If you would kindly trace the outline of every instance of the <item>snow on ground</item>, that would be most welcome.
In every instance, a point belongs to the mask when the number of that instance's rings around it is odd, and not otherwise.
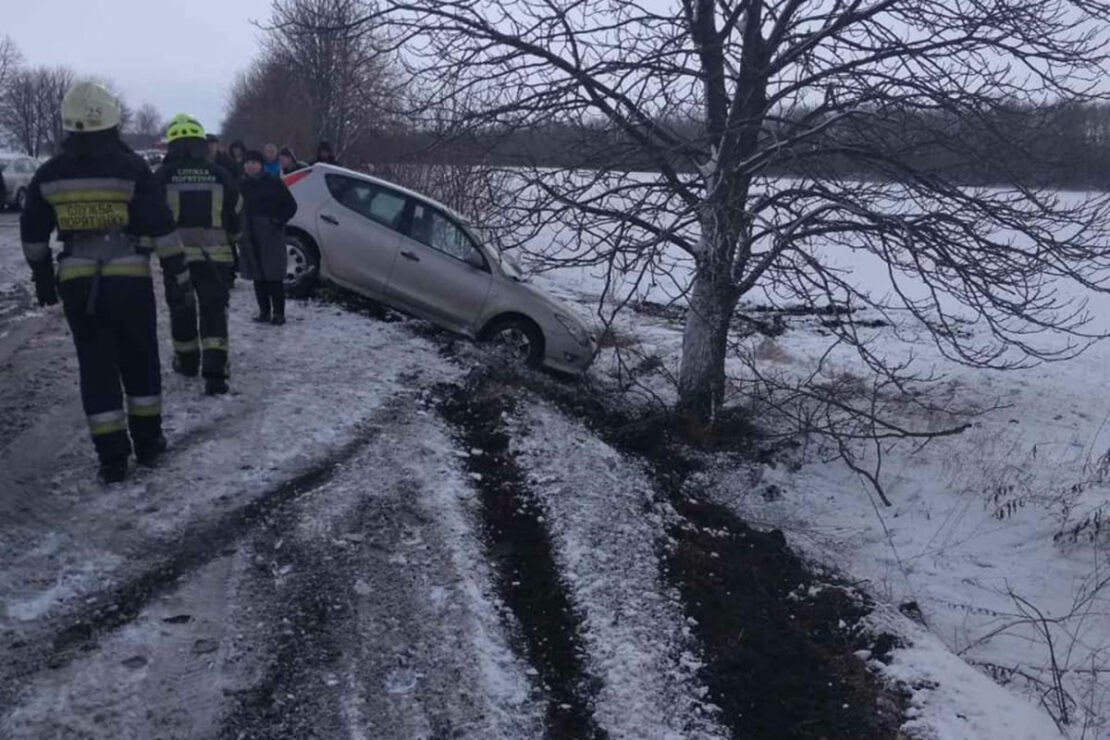
[[[1110,449],[1110,397],[1099,391],[1110,363],[1110,342],[1099,343],[1074,360],[1007,372],[966,369],[945,361],[924,332],[895,315],[899,325],[875,329],[873,350],[897,360],[913,357],[917,368],[945,376],[933,392],[962,409],[1002,407],[974,420],[974,426],[959,437],[937,440],[918,450],[899,444],[884,450],[882,480],[895,506],[883,508],[865,482],[815,444],[806,447],[797,466],[742,466],[723,461],[707,481],[715,497],[758,526],[783,528],[793,546],[863,582],[871,595],[895,605],[916,601],[935,640],[1040,709],[1027,709],[964,674],[950,674],[952,660],[933,649],[938,643],[918,634],[914,646],[897,652],[894,675],[936,687],[915,692],[919,715],[908,728],[913,736],[945,738],[1057,737],[1048,713],[1069,720],[1066,733],[1075,738],[1110,738],[1110,592],[1105,554],[1110,485],[1097,472],[1099,457]],[[665,374],[676,377],[681,348],[681,321],[627,311],[612,324],[625,364],[622,377],[645,358],[657,358],[662,371],[639,372],[639,382],[664,399],[674,396]],[[764,370],[799,379],[812,371],[834,341],[816,317],[785,317],[789,329],[779,337],[752,336],[744,342]],[[579,304],[582,313],[594,311],[605,276],[592,267],[539,273],[536,284]],[[887,290],[880,267],[857,253],[837,257],[855,283],[879,292]],[[828,373],[867,381],[868,372],[852,354],[832,353]],[[638,298],[683,305],[677,290],[650,282],[638,290]],[[619,376],[613,347],[604,350],[594,368],[595,375]],[[1110,327],[1110,313],[1102,299],[1091,304],[1094,330]],[[936,429],[944,419],[909,413],[901,420]],[[734,360],[729,366],[730,377],[744,377],[743,363]],[[864,465],[875,459],[861,449]],[[863,312],[857,319],[880,318]]]
[[[0,464],[6,475],[0,507],[0,633],[12,651],[0,674],[50,648],[39,644],[70,614],[113,607],[96,600],[202,535],[210,536],[252,501],[276,498],[257,524],[234,525],[216,552],[162,591],[100,645],[51,672],[35,672],[8,721],[25,736],[46,716],[83,736],[119,737],[125,728],[234,729],[304,730],[315,716],[341,717],[344,725],[319,731],[353,737],[382,736],[372,723],[383,717],[402,736],[425,736],[449,727],[468,737],[533,737],[539,713],[526,669],[515,656],[474,529],[474,502],[446,432],[423,405],[428,388],[463,375],[433,344],[400,324],[369,321],[331,304],[293,302],[287,327],[254,326],[248,285],[233,292],[231,397],[205,399],[198,383],[165,373],[166,427],[174,450],[161,467],[109,488],[92,482],[95,464],[80,408],[72,346],[59,311],[34,309],[12,216],[0,218]],[[966,408],[1000,405],[961,436],[884,451],[883,482],[895,506],[885,510],[859,478],[812,446],[790,466],[722,463],[708,470],[703,487],[756,525],[783,528],[793,546],[834,566],[886,604],[871,619],[906,642],[882,670],[912,691],[907,737],[945,739],[1058,737],[1049,714],[1068,717],[1071,737],[1110,738],[1110,623],[1103,557],[1110,489],[1098,474],[1097,460],[1110,446],[1110,399],[1096,392],[1110,361],[1110,346],[1102,343],[1070,362],[1005,373],[952,368],[911,325],[875,329],[876,344],[895,358],[913,350],[920,367],[948,373],[936,392]],[[603,679],[597,698],[598,721],[615,737],[723,737],[703,704],[678,607],[660,580],[653,546],[666,514],[641,515],[647,484],[606,446],[547,406],[529,402],[515,419],[514,445],[549,516],[555,550],[584,623],[590,672]],[[788,317],[786,334],[745,340],[764,365],[793,378],[808,373],[831,341],[814,318]],[[680,322],[628,312],[614,325],[620,344],[673,373],[681,346]],[[536,281],[589,313],[604,281],[586,269],[543,274]],[[280,500],[281,488],[315,470],[328,479],[300,499]],[[834,354],[833,371],[865,379],[858,360]],[[664,375],[647,362],[639,374],[654,391],[668,393]],[[614,351],[608,347],[593,370],[598,377],[614,372]],[[874,278],[874,266],[846,260],[862,284]],[[647,297],[666,302],[673,287],[649,284]],[[899,605],[925,621],[927,632],[896,612]],[[163,362],[169,368],[168,333],[162,316]],[[349,449],[335,469],[320,467]],[[937,419],[908,417],[926,427]]]
[[[78,395],[72,344],[59,310],[33,307],[26,285],[12,219],[1,218],[0,289],[8,290],[0,325],[0,465],[7,473],[0,501],[0,737],[428,737],[521,738],[542,736],[547,689],[521,656],[512,613],[494,592],[472,480],[460,471],[463,451],[435,412],[432,390],[460,379],[467,368],[408,323],[375,321],[329,303],[293,302],[284,328],[252,324],[253,297],[243,284],[231,295],[232,395],[204,398],[200,381],[170,374],[166,316],[162,316],[165,418],[172,449],[160,465],[113,487],[99,484]],[[651,545],[659,521],[638,521],[635,508],[646,489],[633,483],[622,494],[626,552],[574,560],[574,575],[606,592],[577,591],[591,622],[591,660],[602,666],[598,721],[617,737],[721,737],[701,699],[676,604],[658,585]],[[616,546],[585,517],[601,514],[597,497],[578,513],[553,504],[571,523],[566,540]],[[595,445],[583,452],[608,466],[613,453]],[[574,427],[562,444],[579,448],[585,431]]]
[[[662,581],[657,552],[673,513],[668,505],[653,501],[653,486],[646,474],[584,428],[543,403],[529,401],[518,411],[512,425],[515,452],[530,476],[529,483],[546,512],[561,572],[576,603],[583,609],[584,635],[593,674],[605,681],[597,699],[598,721],[613,738],[660,740],[724,738],[729,734],[713,720],[714,707],[698,699],[708,693],[694,675],[699,666],[689,628],[683,621],[680,596]]]
[[[188,578],[180,588],[146,608],[135,621],[107,639],[100,649],[58,670],[38,674],[7,721],[5,737],[24,738],[77,735],[84,737],[224,736],[257,737],[431,737],[450,729],[452,738],[512,738],[537,736],[540,716],[524,668],[507,645],[472,530],[464,524],[473,514],[473,496],[457,466],[456,452],[440,422],[422,409],[416,398],[401,398],[389,405],[391,422],[364,451],[346,463],[333,479],[276,514],[272,526],[242,542]],[[273,718],[257,707],[275,701],[281,712]],[[293,640],[299,649],[291,652],[284,641]]]
[[[72,347],[67,337],[50,337],[52,351],[32,360],[36,365],[65,364],[51,390],[63,409],[62,419],[48,414],[1,449],[20,491],[3,501],[8,524],[6,546],[18,548],[0,576],[0,592],[5,595],[0,628],[20,629],[17,623],[49,614],[54,605],[114,579],[128,549],[143,549],[184,536],[186,526],[242,505],[254,495],[307,468],[353,437],[395,394],[418,383],[448,379],[458,372],[441,360],[431,344],[415,339],[398,325],[382,324],[369,333],[365,319],[328,305],[296,304],[290,308],[289,324],[280,329],[249,322],[254,297],[243,287],[234,292],[231,314],[232,395],[214,399],[202,395],[202,381],[164,373],[165,428],[175,451],[155,473],[140,471],[125,484],[104,489],[95,479],[95,461],[79,407]],[[59,565],[49,582],[43,582],[43,556]],[[168,335],[163,320],[163,366],[169,368]],[[47,320],[57,332],[60,319],[52,313]],[[26,367],[22,381],[29,382],[35,368]]]

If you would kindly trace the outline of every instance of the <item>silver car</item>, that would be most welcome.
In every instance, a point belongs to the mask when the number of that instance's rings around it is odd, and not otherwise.
[[[39,160],[23,155],[0,153],[0,179],[2,183],[0,190],[0,210],[4,207],[11,207],[21,211],[26,201],[27,192],[34,174],[40,165]]]
[[[332,165],[317,164],[284,177],[298,204],[298,212],[287,228],[289,264],[286,286],[291,295],[306,294],[318,277],[474,339],[502,342],[527,363],[578,374],[590,365],[598,348],[591,330],[556,300],[527,283],[519,265],[482,240],[465,219],[440,203],[387,181]]]

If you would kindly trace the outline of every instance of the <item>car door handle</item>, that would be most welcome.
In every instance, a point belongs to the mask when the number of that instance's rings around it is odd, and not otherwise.
[[[410,261],[419,262],[420,258],[415,254],[411,252],[407,251],[401,251],[401,255]]]
[[[338,225],[339,223],[338,219],[332,216],[323,213],[320,217],[323,221],[333,225]]]

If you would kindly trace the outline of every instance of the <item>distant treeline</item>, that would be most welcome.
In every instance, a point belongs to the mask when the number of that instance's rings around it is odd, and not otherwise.
[[[840,117],[830,125],[819,111],[805,111],[764,121],[759,170],[766,175],[880,177],[937,176],[967,184],[992,184],[1017,181],[1037,185],[1087,189],[1106,187],[1110,170],[1110,104],[1033,107],[995,106],[988,110],[955,112],[870,110]],[[682,171],[694,171],[692,152],[709,152],[704,127],[694,120],[665,121],[666,130],[683,142],[683,151],[660,145],[645,146],[627,134],[607,126],[557,123],[515,127],[491,127],[446,133],[399,127],[367,137],[348,157],[352,164],[417,162],[462,163],[650,171],[658,169],[661,160]],[[799,134],[819,129],[821,133],[788,143]]]

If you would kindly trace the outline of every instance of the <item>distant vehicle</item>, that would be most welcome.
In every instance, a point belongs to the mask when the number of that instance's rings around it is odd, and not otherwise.
[[[0,153],[0,179],[3,183],[0,187],[0,210],[7,207],[22,210],[26,202],[27,192],[34,174],[41,163],[37,160],[26,155]]]
[[[467,220],[438,202],[384,180],[331,165],[317,164],[284,177],[298,204],[298,212],[287,228],[289,263],[286,285],[291,295],[306,294],[319,277],[472,338],[500,342],[526,362],[570,373],[582,373],[593,361],[598,346],[591,330],[555,299],[528,284],[518,263],[483,240]]]
[[[164,158],[164,153],[156,149],[151,150],[140,150],[136,152],[139,156],[143,158],[152,169],[155,168],[163,162]]]

